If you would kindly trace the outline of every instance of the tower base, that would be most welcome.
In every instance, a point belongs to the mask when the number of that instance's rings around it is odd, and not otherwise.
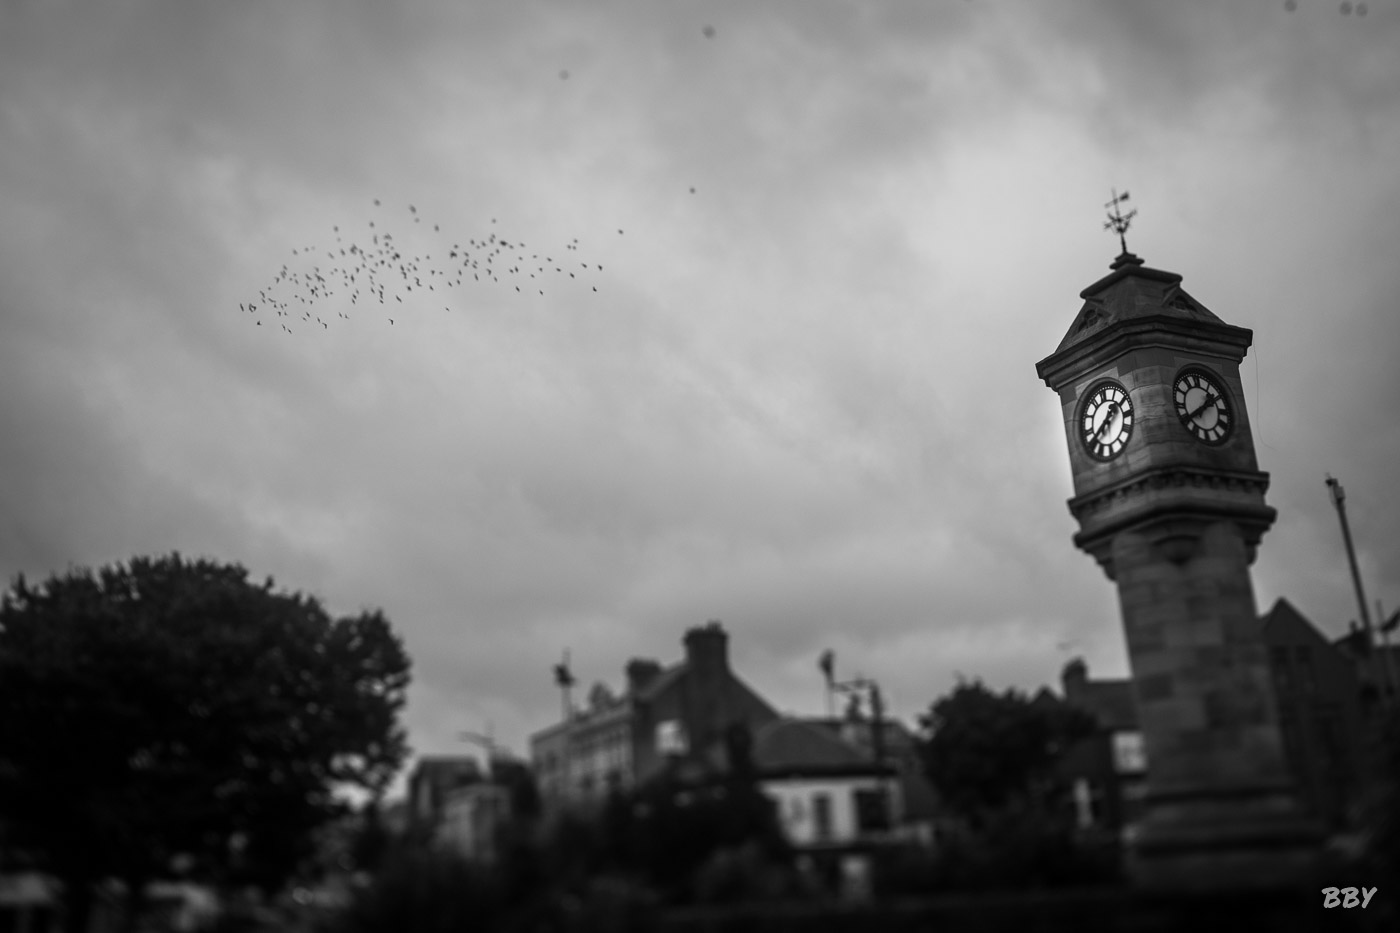
[[[1321,866],[1325,833],[1321,824],[1301,813],[1293,795],[1286,790],[1269,788],[1253,793],[1172,795],[1168,798],[1147,799],[1147,816],[1125,832],[1126,870],[1134,885],[1145,890],[1168,892],[1236,891],[1291,887],[1312,882]]]

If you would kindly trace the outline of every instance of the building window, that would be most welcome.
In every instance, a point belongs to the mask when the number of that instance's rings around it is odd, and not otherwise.
[[[1291,690],[1292,682],[1290,675],[1288,650],[1286,646],[1273,646],[1271,650],[1271,664],[1277,685],[1282,690]]]
[[[1113,756],[1115,771],[1120,774],[1134,774],[1144,772],[1147,766],[1144,741],[1142,733],[1138,731],[1119,731],[1112,734]]]
[[[680,722],[676,720],[667,720],[657,724],[656,731],[656,743],[657,751],[662,754],[684,754],[686,750],[686,744],[684,731]]]
[[[812,816],[814,824],[814,833],[816,841],[828,841],[832,838],[833,832],[831,798],[827,793],[815,793],[812,798]]]
[[[863,833],[886,831],[890,828],[890,811],[888,793],[882,788],[854,789],[852,796],[858,832]]]
[[[1315,688],[1314,672],[1311,653],[1307,646],[1296,646],[1294,650],[1296,672],[1300,681],[1303,692],[1308,693],[1314,692]]]
[[[1279,724],[1285,755],[1295,769],[1303,757],[1302,737],[1300,733],[1299,723],[1292,710],[1280,710]]]
[[[1330,712],[1325,712],[1317,716],[1315,722],[1322,756],[1327,767],[1333,770],[1341,769],[1344,757],[1340,722],[1337,716]]]

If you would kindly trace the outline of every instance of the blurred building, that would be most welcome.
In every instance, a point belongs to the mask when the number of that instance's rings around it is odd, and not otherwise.
[[[443,845],[474,861],[492,862],[496,860],[502,832],[511,820],[512,814],[510,787],[502,783],[490,780],[456,787],[448,792],[436,838]]]
[[[824,721],[787,718],[764,723],[753,733],[750,755],[755,777],[763,793],[773,800],[782,832],[798,854],[798,865],[822,880],[830,890],[857,897],[867,893],[873,851],[896,842],[895,828],[903,819],[903,802],[899,782],[899,769],[889,760],[879,761],[867,750],[846,739]]]
[[[1141,816],[1141,802],[1145,790],[1146,760],[1143,737],[1138,721],[1136,701],[1131,678],[1090,680],[1086,663],[1081,659],[1074,659],[1062,670],[1061,681],[1065,702],[1091,715],[1099,727],[1097,732],[1068,749],[1060,762],[1060,771],[1070,780],[1078,824],[1081,829],[1104,827],[1117,830]]]
[[[819,717],[802,720],[835,735],[870,761],[881,760],[892,768],[891,790],[894,800],[892,833],[897,837],[926,844],[937,842],[941,829],[948,821],[948,814],[931,782],[927,778],[919,751],[920,739],[899,719],[883,718],[879,724],[880,742],[875,742],[876,724],[869,716],[849,715],[845,717]]]
[[[36,872],[28,871],[9,874],[0,874],[0,930],[9,933],[56,933],[60,929],[59,902],[60,885],[55,879]]]
[[[728,635],[717,620],[685,632],[683,661],[664,667],[653,659],[633,659],[625,665],[626,689],[617,696],[601,683],[591,690],[586,707],[530,737],[530,756],[545,807],[602,801],[610,788],[631,789],[671,766],[707,768],[707,752],[721,745],[730,725],[743,724],[752,730],[779,717],[775,710],[733,672],[729,665]]]
[[[409,827],[433,827],[440,824],[450,793],[456,788],[481,782],[484,778],[480,764],[474,756],[424,756],[419,758],[408,780],[407,815]]]
[[[1342,829],[1348,822],[1348,807],[1357,801],[1363,774],[1363,741],[1361,709],[1363,683],[1349,657],[1330,642],[1287,601],[1280,598],[1263,619],[1285,752],[1300,792],[1314,814],[1323,819],[1331,830]]]
[[[1371,657],[1356,661],[1345,645],[1332,644],[1286,600],[1279,599],[1261,621],[1275,693],[1285,756],[1306,807],[1335,831],[1348,826],[1350,805],[1357,801],[1365,762],[1362,710],[1366,671],[1377,669]],[[1101,827],[1115,831],[1139,818],[1147,756],[1138,722],[1136,699],[1131,679],[1090,680],[1085,662],[1075,658],[1064,667],[1061,680],[1066,701],[1095,717],[1100,731],[1069,749],[1061,762],[1061,772],[1071,781],[1081,828]]]
[[[751,752],[755,775],[762,790],[775,801],[781,825],[790,843],[803,850],[864,851],[879,840],[887,840],[903,815],[903,802],[898,781],[898,769],[889,761],[877,762],[868,752],[847,741],[819,721],[789,718],[767,722],[754,732]]]

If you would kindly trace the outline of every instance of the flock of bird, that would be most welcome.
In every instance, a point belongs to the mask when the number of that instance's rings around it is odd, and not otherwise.
[[[360,307],[380,311],[390,326],[415,290],[420,300],[429,293],[442,299],[449,290],[471,284],[508,285],[518,294],[545,293],[544,284],[552,277],[562,284],[589,285],[594,293],[599,289],[590,280],[603,270],[602,264],[580,261],[577,238],[556,250],[543,252],[494,232],[448,246],[440,240],[434,248],[414,250],[384,225],[384,214],[378,211],[357,240],[333,226],[335,245],[329,248],[313,246],[292,248],[292,258],[256,297],[239,303],[240,311],[253,317],[260,327],[266,311],[283,331],[292,334],[294,325],[330,327],[330,322],[321,316],[319,305],[336,296],[343,298],[335,316],[346,321]],[[416,207],[410,204],[406,210],[414,225],[424,222]],[[706,24],[701,31],[707,40],[716,37],[715,27]],[[432,224],[434,234],[441,234],[440,224]],[[567,70],[559,72],[561,80],[570,77]],[[374,199],[374,208],[384,207],[380,199]],[[449,299],[443,310],[453,310]]]
[[[545,284],[588,286],[595,292],[603,264],[581,261],[577,237],[557,250],[542,250],[494,232],[459,243],[445,244],[439,223],[431,225],[438,245],[411,248],[387,226],[381,199],[375,199],[376,216],[358,236],[334,226],[335,244],[331,247],[296,247],[269,284],[238,306],[262,327],[264,312],[287,334],[299,325],[329,327],[331,322],[321,315],[321,304],[339,295],[337,318],[348,320],[357,309],[377,311],[392,325],[406,304],[422,304],[428,295],[443,301],[444,310],[451,311],[450,290],[468,285],[504,285],[521,294],[545,294]],[[415,205],[407,205],[407,215],[415,225],[424,222]]]

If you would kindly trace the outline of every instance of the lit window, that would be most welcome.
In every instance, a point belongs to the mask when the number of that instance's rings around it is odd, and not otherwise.
[[[666,754],[684,754],[686,750],[686,744],[684,732],[681,723],[676,720],[667,720],[657,724],[656,730],[656,746],[659,753]]]
[[[1120,731],[1112,734],[1114,770],[1121,774],[1145,772],[1147,766],[1144,742],[1142,733],[1138,731]]]

